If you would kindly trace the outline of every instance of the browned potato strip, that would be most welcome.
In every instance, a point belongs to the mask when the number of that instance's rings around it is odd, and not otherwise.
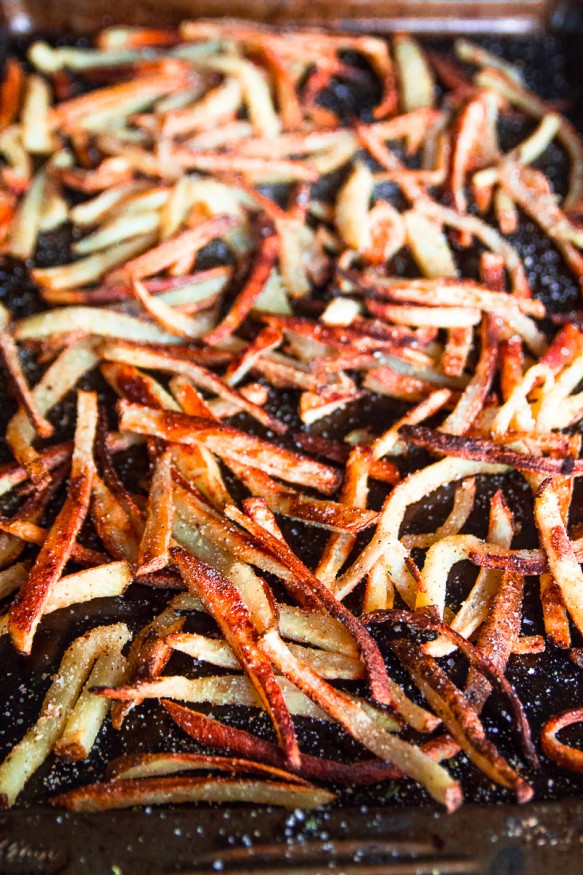
[[[199,596],[222,630],[226,640],[231,647],[261,699],[272,720],[281,745],[286,753],[286,760],[296,768],[299,764],[299,749],[292,720],[270,663],[261,652],[257,632],[247,608],[234,585],[217,571],[176,546],[171,552],[188,587]]]
[[[20,650],[26,653],[30,652],[35,631],[43,612],[52,587],[59,578],[72,550],[73,545],[88,511],[94,473],[93,446],[97,422],[97,396],[91,393],[78,392],[77,421],[71,471],[68,487],[68,496],[42,547],[28,580],[19,592],[17,600],[10,609],[9,629],[14,645]]]
[[[145,574],[160,570],[168,564],[174,514],[174,507],[172,493],[172,453],[171,449],[166,449],[154,459],[150,490],[148,501],[148,509],[143,536],[139,546],[138,559],[138,574]]]
[[[127,808],[137,805],[181,804],[202,801],[207,803],[211,802],[260,804],[282,806],[290,809],[305,808],[318,808],[331,803],[335,798],[333,793],[313,787],[306,787],[293,783],[223,778],[208,778],[176,777],[146,778],[137,780],[118,780],[110,783],[94,784],[55,797],[51,802],[56,806],[79,812],[95,812]]]

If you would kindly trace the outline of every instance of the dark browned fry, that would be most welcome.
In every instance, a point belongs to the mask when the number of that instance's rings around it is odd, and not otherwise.
[[[9,629],[14,644],[21,652],[30,653],[32,641],[52,585],[59,578],[68,559],[89,507],[94,470],[93,450],[97,421],[97,396],[91,393],[79,392],[78,397],[78,417],[67,498],[42,547],[28,580],[21,589],[10,610],[9,619]]]
[[[578,477],[583,475],[583,464],[579,461],[574,461],[572,457],[560,458],[536,456],[504,448],[498,444],[490,441],[449,434],[424,426],[402,426],[399,431],[404,440],[411,443],[445,455],[507,465],[519,470],[530,471],[556,476],[569,476]]]
[[[205,746],[215,747],[232,755],[259,760],[276,767],[284,767],[286,763],[283,751],[271,743],[242,730],[226,725],[209,716],[171,701],[162,699],[161,703],[178,725],[192,737]],[[352,763],[342,763],[301,753],[298,771],[305,778],[332,784],[365,785],[398,778],[402,776],[397,768],[381,761],[371,760]]]
[[[298,768],[300,755],[291,715],[287,707],[270,662],[261,651],[258,634],[247,608],[234,585],[218,571],[180,548],[176,547],[171,550],[174,558],[189,589],[201,598],[209,611],[219,625],[225,637],[260,697],[271,718],[289,764]]]

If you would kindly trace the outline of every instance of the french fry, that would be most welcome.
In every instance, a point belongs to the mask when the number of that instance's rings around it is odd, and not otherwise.
[[[169,563],[169,553],[174,515],[174,508],[172,496],[172,451],[167,449],[155,458],[150,493],[148,501],[148,510],[144,530],[137,557],[139,574],[146,574],[163,569]]]
[[[97,397],[90,393],[78,393],[77,424],[67,498],[43,545],[28,580],[19,592],[17,600],[10,609],[9,625],[11,637],[16,647],[26,653],[30,652],[36,628],[40,620],[52,587],[59,578],[71,552],[73,544],[88,511],[94,472],[93,449],[97,417]]]
[[[405,112],[410,112],[419,108],[432,107],[434,99],[434,83],[432,73],[420,44],[414,39],[402,34],[396,34],[393,38],[393,45],[397,70],[399,95],[401,108]]]
[[[583,709],[571,709],[551,718],[542,729],[541,740],[544,753],[560,766],[576,772],[583,772],[583,757],[578,749],[573,746],[562,743],[556,738],[557,733],[562,729],[579,722],[583,719]]]
[[[55,806],[81,812],[94,812],[128,808],[138,805],[182,804],[200,801],[232,803],[243,802],[251,804],[278,805],[291,809],[302,808],[318,808],[333,802],[335,795],[322,789],[301,786],[296,783],[286,783],[271,781],[245,780],[241,778],[212,778],[168,777],[114,781],[110,783],[94,784],[55,797],[52,801]]]
[[[262,656],[256,631],[248,611],[235,587],[217,571],[179,548],[173,548],[172,554],[188,587],[201,597],[208,610],[220,626],[227,641],[261,699],[272,720],[280,742],[286,753],[286,760],[295,767],[299,764],[299,750],[290,713],[284,701],[282,693],[277,683],[270,663]]]
[[[234,755],[245,756],[279,767],[283,766],[284,762],[281,749],[266,741],[241,730],[226,725],[210,717],[167,700],[162,700],[163,706],[182,729],[205,746],[217,747]],[[308,779],[341,784],[364,784],[399,777],[400,773],[394,767],[380,761],[363,761],[352,764],[341,763],[301,753],[300,773]]]
[[[125,667],[125,660],[120,651],[130,638],[128,629],[98,657],[79,697],[69,716],[63,732],[52,750],[59,759],[67,761],[84,759],[88,757],[108,711],[109,705],[107,701],[91,693],[90,688],[95,685],[106,684],[115,684],[121,681]]]
[[[0,801],[4,808],[12,806],[28,779],[39,767],[47,757],[66,726],[69,717],[94,662],[104,650],[127,635],[127,628],[123,623],[114,625],[97,627],[82,637],[76,639],[65,653],[58,671],[46,696],[37,722],[11,751],[0,767]]]

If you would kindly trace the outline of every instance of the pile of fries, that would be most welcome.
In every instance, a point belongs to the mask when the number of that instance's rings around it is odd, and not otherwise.
[[[583,336],[581,312],[553,331],[543,302],[532,295],[521,253],[508,239],[527,215],[549,236],[579,283],[583,281],[583,144],[568,121],[524,87],[520,70],[474,44],[457,40],[452,57],[429,52],[406,34],[391,39],[271,29],[229,20],[185,22],[176,32],[113,28],[99,34],[92,49],[33,43],[25,64],[12,57],[6,65],[0,96],[0,240],[4,256],[25,261],[45,307],[15,320],[8,299],[0,310],[0,349],[8,391],[16,405],[5,434],[13,459],[0,468],[0,492],[13,508],[0,517],[1,630],[21,654],[29,654],[45,615],[83,601],[124,597],[136,586],[167,590],[167,606],[141,630],[119,623],[94,627],[67,648],[34,724],[0,766],[0,801],[9,807],[44,759],[85,760],[106,720],[119,730],[131,710],[152,698],[192,740],[191,752],[134,753],[111,761],[105,780],[61,793],[53,803],[78,811],[197,801],[316,807],[333,802],[335,787],[412,779],[450,811],[462,803],[462,789],[447,764],[461,750],[485,776],[527,802],[538,751],[521,704],[505,674],[508,661],[559,647],[581,662],[570,636],[583,634],[583,533],[568,520],[576,478],[583,474],[578,425],[583,417]],[[359,744],[365,757],[344,763],[302,752],[298,718],[334,724]],[[517,471],[528,483],[539,541],[526,550],[512,547],[519,527],[503,485]],[[389,429],[345,429],[333,440],[320,434],[323,422],[384,395]],[[491,695],[511,714],[522,765],[510,761],[487,736],[480,714]],[[271,742],[208,715],[208,706],[242,705],[266,712],[274,728]],[[454,496],[449,515],[435,531],[411,533],[407,520],[411,507],[445,487]],[[541,745],[562,766],[582,772],[581,753],[556,739],[560,729],[583,718],[582,709],[549,719]],[[534,163],[555,140],[571,162],[568,189],[559,196]],[[72,233],[70,263],[36,267],[38,238],[64,226]],[[485,540],[465,529],[481,490],[495,476],[502,485],[491,499]],[[539,586],[545,634],[521,634],[524,587]],[[529,135],[508,153],[499,148],[499,125],[508,114],[522,118]],[[55,442],[54,413],[70,397],[76,397],[76,425],[70,441]],[[129,449],[149,460],[139,488],[127,485],[119,461]],[[450,593],[449,572],[460,561],[477,569],[460,605]],[[334,89],[374,95],[357,119],[328,97]],[[304,544],[314,526],[329,532],[318,562],[308,568]],[[217,631],[208,637],[187,630],[196,613],[212,617]],[[461,253],[471,245],[478,254],[475,275],[461,275]],[[464,687],[451,680],[452,654],[469,669]],[[114,411],[98,401],[99,380],[119,397]],[[401,665],[421,696],[411,698],[395,678]],[[41,377],[32,385],[23,362],[32,350]],[[172,669],[175,650],[193,662],[186,675]],[[301,536],[285,538],[281,518],[295,520]],[[280,415],[282,397],[294,399],[294,417]],[[90,374],[97,391],[78,388]]]

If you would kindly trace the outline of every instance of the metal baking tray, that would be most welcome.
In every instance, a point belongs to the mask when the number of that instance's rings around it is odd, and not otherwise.
[[[54,792],[100,777],[106,760],[128,748],[150,750],[188,743],[149,702],[134,712],[121,733],[104,732],[87,766],[60,765],[57,779],[48,762],[30,782],[17,809],[0,815],[0,874],[65,873],[155,875],[174,872],[359,873],[538,875],[560,866],[563,875],[579,875],[583,870],[583,780],[544,762],[534,781],[538,802],[519,807],[462,761],[455,766],[472,803],[452,815],[443,814],[415,790],[403,791],[390,784],[344,792],[332,810],[303,813],[253,807],[162,809],[82,815],[57,812],[47,804]],[[470,30],[480,7],[480,31],[487,46],[524,65],[528,84],[545,98],[567,104],[570,118],[583,130],[583,97],[576,9],[558,9],[538,1],[504,5],[504,18],[491,16],[492,3],[432,3],[432,47],[448,51],[444,33]],[[68,641],[97,622],[123,620],[137,629],[165,603],[164,594],[135,588],[130,599],[112,601],[107,615],[90,603],[53,614],[44,621],[32,657],[19,657],[0,639],[3,673],[1,690],[0,757],[34,719],[45,689]],[[196,14],[255,13],[255,7],[230,2],[113,4],[104,0],[88,4],[10,0],[4,4],[5,23],[1,49],[22,52],[32,35],[87,33],[113,21],[168,24]],[[583,674],[559,651],[549,652],[545,674],[533,673],[529,657],[512,661],[508,675],[524,701],[536,735],[543,718],[583,699]],[[418,30],[427,30],[428,12],[416,18],[420,3],[386,4],[387,15],[380,24],[375,17],[381,4],[363,4],[360,20],[353,19],[354,4],[342,3],[316,2],[309,10],[295,1],[288,5],[260,4],[264,17],[281,21],[298,20],[338,25],[338,20],[362,30],[392,29],[395,16],[404,30],[414,16]],[[552,311],[568,311],[578,303],[578,291],[559,256],[531,223],[523,221],[514,241],[526,259],[530,282]],[[19,316],[39,307],[35,290],[20,264],[0,262],[0,300],[5,297]],[[390,423],[399,413],[398,406],[384,399],[329,419],[322,425],[329,437],[370,421]],[[70,241],[66,232],[42,239],[36,260],[47,265],[65,256]],[[451,495],[443,490],[409,520],[424,530],[430,514],[437,525]],[[559,188],[566,179],[566,162],[558,150],[550,149],[544,169]],[[505,484],[516,507],[529,500],[518,476]],[[355,749],[334,735],[324,741],[340,757],[353,754]],[[59,431],[66,435],[73,411],[66,403],[60,411]],[[533,633],[540,621],[533,599],[525,611]],[[278,411],[293,417],[294,399],[280,397]],[[511,125],[503,133],[509,148],[523,133]],[[486,708],[486,725],[497,732],[502,721]],[[21,690],[33,672],[37,688],[24,698]],[[314,744],[314,733],[308,724],[301,729],[303,743]],[[488,497],[483,495],[474,512],[478,528]],[[512,756],[513,749],[504,726],[500,745]],[[490,34],[510,32],[530,35],[504,39]],[[0,409],[0,435],[11,410]],[[552,21],[562,24],[563,33],[549,33]],[[250,717],[241,710],[230,717],[246,722]],[[127,458],[129,476],[140,459]],[[574,500],[583,521],[581,492]],[[253,731],[269,731],[258,718]],[[0,441],[0,463],[6,450]]]

